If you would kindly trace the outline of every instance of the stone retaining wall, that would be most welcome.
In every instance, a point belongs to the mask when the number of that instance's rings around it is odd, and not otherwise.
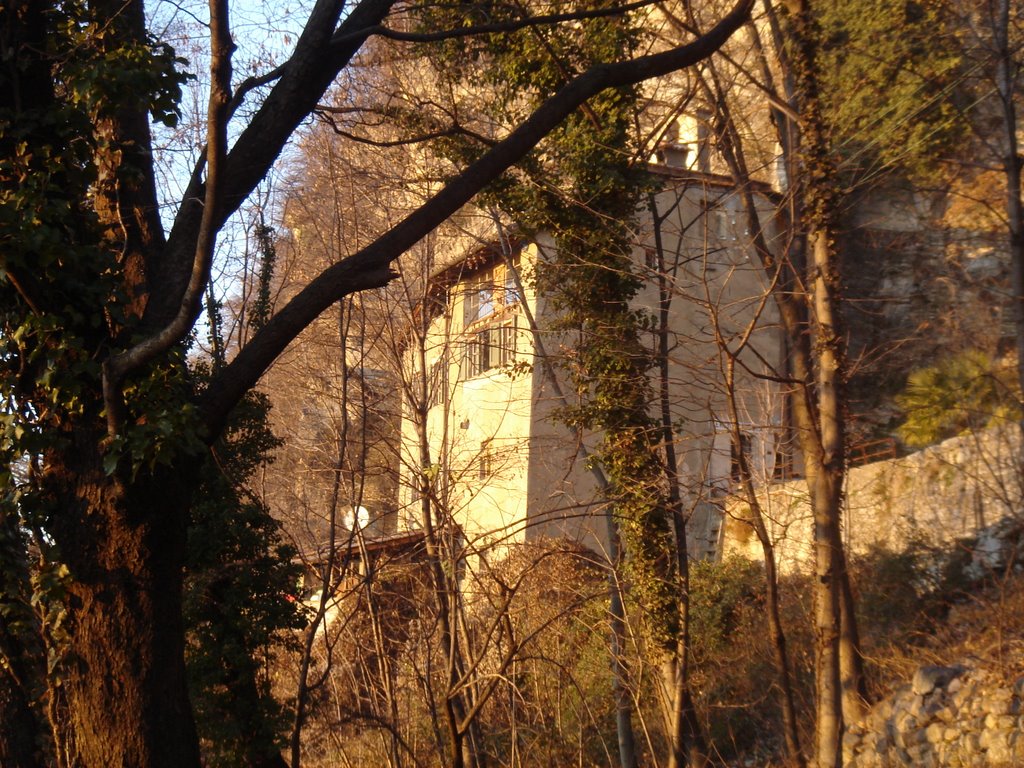
[[[879,545],[900,552],[910,540],[947,549],[1010,516],[1024,515],[1024,493],[1020,472],[1019,432],[1015,424],[954,438],[901,458],[856,467],[848,471],[843,535],[853,554]],[[777,561],[783,571],[806,570],[813,562],[811,517],[805,480],[769,484],[760,495],[768,529],[775,543]],[[749,516],[749,506],[739,498],[727,503],[723,551],[759,560],[762,548],[743,519]]]
[[[921,667],[912,682],[875,706],[864,721],[849,728],[843,740],[843,761],[845,768],[894,768],[906,766],[917,768],[1017,768],[1024,765],[1024,719],[1021,715],[1024,677],[1008,688],[997,675],[980,667],[966,665],[954,667]]]

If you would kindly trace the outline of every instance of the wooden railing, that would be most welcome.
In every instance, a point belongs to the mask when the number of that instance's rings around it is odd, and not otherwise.
[[[897,454],[897,447],[895,438],[887,437],[858,443],[850,447],[848,454],[848,467],[860,466],[868,463],[895,458]]]

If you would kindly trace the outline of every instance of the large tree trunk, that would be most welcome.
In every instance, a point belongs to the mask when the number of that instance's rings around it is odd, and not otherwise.
[[[1015,322],[1018,382],[1024,393],[1024,205],[1021,198],[1021,159],[1019,155],[1015,98],[1017,68],[1010,45],[1010,0],[999,0],[992,9],[991,22],[995,60],[995,78],[1003,129],[1001,164],[1006,181],[1005,200],[1011,268],[1012,309]],[[1024,420],[1020,425],[1024,431]]]
[[[67,452],[47,456],[44,486],[51,492],[54,505],[52,532],[70,572],[67,599],[67,645],[63,649],[63,675],[77,760],[88,768],[123,766],[154,768],[197,768],[200,764],[196,732],[187,692],[183,653],[182,588],[188,502],[197,463],[172,469],[159,466],[152,474],[142,467],[133,482],[124,482],[119,475],[132,471],[123,465],[110,477],[103,472],[97,431],[79,430],[71,437]]]
[[[794,413],[798,418],[813,515],[815,563],[816,715],[815,761],[820,768],[839,768],[843,720],[840,668],[840,604],[841,580],[846,578],[840,535],[840,516],[845,468],[845,442],[842,389],[845,372],[845,345],[839,329],[839,269],[834,248],[832,223],[838,191],[827,142],[818,91],[818,34],[807,0],[788,0],[791,44],[789,54],[799,113],[799,160],[801,173],[797,190],[802,228],[807,237],[808,256],[804,284],[810,318],[811,343],[797,341],[794,353],[808,356],[800,366],[802,387],[794,399]]]
[[[843,725],[842,716],[839,656],[839,608],[837,583],[833,505],[831,501],[833,484],[828,472],[821,472],[812,497],[815,553],[814,590],[814,626],[816,657],[815,685],[816,691],[815,746],[816,764],[821,768],[836,768],[840,763],[839,751]]]

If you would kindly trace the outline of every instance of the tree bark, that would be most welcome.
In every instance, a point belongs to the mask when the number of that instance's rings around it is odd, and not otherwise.
[[[187,510],[199,461],[184,462],[176,468],[140,469],[134,480],[125,479],[132,469],[121,465],[110,478],[103,471],[98,447],[102,434],[84,427],[73,434],[66,452],[47,456],[44,486],[49,490],[55,511],[51,531],[70,572],[67,600],[67,647],[54,649],[63,653],[63,679],[74,738],[75,756],[82,765],[160,768],[198,768],[200,764],[196,732],[187,692],[184,663],[184,630],[181,609]]]
[[[1003,142],[1001,164],[1006,181],[1005,200],[1011,268],[1012,309],[1016,332],[1017,370],[1019,386],[1024,393],[1024,205],[1021,198],[1021,159],[1018,146],[1015,92],[1017,66],[1014,61],[1010,46],[1010,0],[999,0],[993,10],[992,27],[996,64],[996,88],[1002,115]],[[1024,420],[1020,426],[1024,432]]]
[[[789,0],[790,59],[799,117],[798,146],[801,173],[797,190],[808,252],[804,284],[810,312],[809,330],[813,346],[797,343],[795,354],[813,353],[802,366],[805,376],[795,403],[812,507],[815,556],[815,585],[814,627],[816,642],[816,695],[815,760],[819,768],[837,768],[841,763],[841,741],[843,729],[842,684],[840,674],[841,580],[846,578],[840,534],[840,517],[845,469],[845,442],[842,389],[845,372],[844,341],[838,329],[839,271],[834,247],[832,222],[837,192],[819,99],[817,61],[819,41],[807,0]]]
[[[137,104],[120,104],[97,118],[94,129],[97,144],[103,149],[98,153],[94,205],[110,242],[118,244],[129,317],[140,318],[148,300],[147,276],[154,268],[154,261],[165,244],[158,208],[150,122],[148,111]],[[95,43],[110,57],[114,57],[126,42],[141,46],[146,39],[144,3],[119,0],[90,0],[89,6],[97,18],[104,19],[115,33],[99,36]],[[139,93],[136,98],[143,99],[147,94]]]
[[[845,548],[841,540],[841,531],[836,531],[840,538],[837,548],[839,566],[840,640],[840,671],[842,690],[842,705],[844,722],[848,725],[860,721],[868,710],[868,694],[856,612],[855,600],[848,570]]]

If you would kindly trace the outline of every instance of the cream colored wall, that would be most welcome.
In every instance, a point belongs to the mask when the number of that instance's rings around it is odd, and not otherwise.
[[[528,504],[525,495],[531,415],[530,376],[509,367],[492,369],[476,376],[468,376],[465,358],[466,346],[473,331],[487,323],[463,328],[465,293],[464,282],[449,290],[446,312],[432,320],[426,340],[427,368],[447,357],[447,390],[429,410],[427,424],[435,495],[464,533],[469,555],[523,539]],[[407,466],[402,469],[404,527],[420,528],[419,512],[412,478],[419,463],[414,453],[417,443],[416,428],[407,409],[403,419],[403,443]],[[527,361],[533,356],[530,335],[522,330],[516,334],[517,359]],[[481,462],[487,454],[490,466],[486,477],[481,477]],[[528,286],[522,301],[532,303],[536,299]]]
[[[586,466],[586,457],[592,454],[599,439],[596,435],[577,436],[556,418],[557,410],[573,403],[573,390],[557,363],[553,366],[557,381],[552,381],[552,371],[546,368],[536,357],[531,375],[534,408],[527,493],[530,512],[529,538],[568,538],[601,555],[608,554],[608,525],[598,482]],[[554,313],[546,297],[541,296],[534,302],[543,350],[556,359],[574,344],[574,340],[551,330],[549,324]],[[555,245],[544,236],[530,253],[536,259],[552,258]]]
[[[669,272],[671,345],[669,355],[670,404],[682,481],[691,518],[689,541],[692,555],[702,556],[717,548],[724,530],[720,503],[729,486],[731,470],[731,421],[725,386],[725,361],[722,344],[737,352],[735,387],[740,429],[750,437],[750,457],[755,480],[769,479],[773,470],[776,437],[781,434],[782,401],[776,385],[757,376],[778,372],[783,358],[776,306],[767,297],[768,284],[752,247],[741,199],[722,185],[694,186],[677,178],[675,188],[668,188],[655,197],[659,215],[669,214],[660,228],[660,238]],[[766,242],[773,247],[776,236],[770,201],[760,195],[757,200]],[[648,307],[657,307],[656,276],[652,273],[639,302]],[[650,216],[640,239],[648,253],[656,243]],[[702,200],[716,212],[709,216],[702,215]]]

